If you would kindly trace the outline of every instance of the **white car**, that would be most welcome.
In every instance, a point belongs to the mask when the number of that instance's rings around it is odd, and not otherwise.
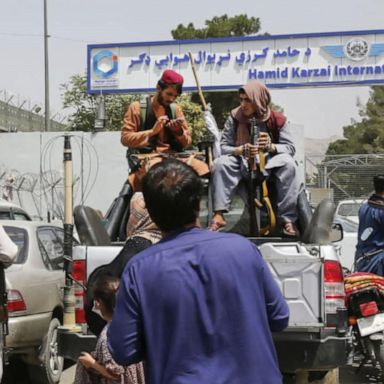
[[[358,223],[347,218],[343,218],[342,216],[334,217],[334,223],[340,224],[343,229],[343,238],[341,241],[334,243],[338,251],[341,264],[345,268],[349,271],[353,271],[354,265],[354,260],[356,248],[358,232]]]
[[[32,220],[28,213],[23,209],[19,206],[15,204],[2,199],[0,199],[0,220],[26,220],[30,221]]]
[[[364,201],[364,199],[350,199],[348,200],[340,200],[336,208],[335,217],[335,218],[339,218],[347,219],[357,224],[358,224],[359,220],[358,217],[358,213],[361,205]]]
[[[18,246],[19,250],[15,261],[5,272],[7,283],[8,293],[9,333],[6,337],[6,346],[11,361],[26,363],[26,370],[17,373],[25,375],[27,370],[30,378],[30,382],[52,384],[59,382],[63,367],[63,359],[58,356],[56,339],[57,329],[63,321],[63,287],[65,283],[65,274],[63,270],[63,244],[64,232],[62,226],[52,224],[39,221],[3,220],[1,223],[11,239]],[[9,382],[16,383],[20,381],[15,377]]]

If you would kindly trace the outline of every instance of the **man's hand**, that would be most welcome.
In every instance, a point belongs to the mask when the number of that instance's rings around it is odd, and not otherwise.
[[[249,143],[247,143],[242,146],[242,156],[244,156],[247,160],[253,158],[255,158],[258,153],[258,147],[257,145],[253,145]]]
[[[171,131],[177,135],[181,135],[183,133],[182,126],[185,121],[185,119],[183,118],[176,118],[178,119],[169,120],[169,121],[167,125]]]
[[[266,132],[260,132],[257,142],[259,149],[266,150],[264,151],[269,151],[271,147],[272,143],[271,144],[271,139],[268,133]]]
[[[169,120],[168,116],[167,116],[163,115],[165,116],[160,116],[157,120],[155,124],[151,130],[149,130],[149,137],[157,135],[163,130],[165,126],[169,121]]]

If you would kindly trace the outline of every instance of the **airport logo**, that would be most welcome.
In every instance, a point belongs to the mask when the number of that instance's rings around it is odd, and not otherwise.
[[[107,78],[109,77],[118,71],[118,56],[109,50],[102,50],[93,57],[93,67],[94,73],[103,78]]]
[[[321,46],[320,48],[326,52],[326,53],[335,58],[347,58],[354,61],[360,61],[365,59],[368,57],[377,57],[384,54],[384,43],[376,43],[370,44],[365,40],[361,38],[355,38],[350,40],[344,45],[333,45]]]

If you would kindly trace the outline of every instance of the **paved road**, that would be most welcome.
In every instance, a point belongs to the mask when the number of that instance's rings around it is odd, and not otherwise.
[[[341,369],[339,373],[335,372],[331,372],[322,380],[311,381],[311,384],[364,384],[381,383],[380,379],[381,377],[379,369],[365,366],[357,375],[355,371],[356,367],[345,367]],[[59,384],[72,384],[74,379],[75,369],[75,365],[73,365],[64,371]],[[18,379],[16,382],[12,377],[8,377],[8,381],[3,380],[2,384],[28,384],[29,382],[27,378],[21,381]],[[293,379],[284,381],[284,384],[307,384],[306,379],[296,381]],[[20,374],[20,368],[18,370]]]
[[[380,373],[379,369],[374,369],[370,367],[364,367],[360,373],[356,375],[355,371],[356,367],[346,367],[340,370],[338,375],[336,371],[326,376],[326,378],[322,380],[312,381],[311,384],[365,384],[380,383]],[[72,384],[73,382],[75,370],[75,366],[72,366],[64,372],[61,379],[60,384]],[[304,384],[305,380],[299,383]]]
[[[73,382],[75,371],[75,365],[72,366],[64,371],[60,381],[60,384],[72,384]]]

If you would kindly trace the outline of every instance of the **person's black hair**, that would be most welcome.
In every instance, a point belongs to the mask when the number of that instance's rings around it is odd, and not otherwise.
[[[172,87],[173,88],[177,91],[178,95],[181,95],[182,91],[182,86],[184,85],[180,84],[170,83],[166,83],[160,79],[157,84],[160,88],[162,91],[168,88],[168,87]]]
[[[384,175],[377,175],[373,177],[373,181],[374,187],[376,193],[383,193],[384,191]]]
[[[116,293],[118,289],[120,280],[119,278],[107,273],[105,273],[100,275],[97,279],[95,283],[94,290],[94,298],[98,301],[102,302],[106,310],[111,314],[113,314],[116,302]]]
[[[174,159],[167,159],[150,168],[149,172],[143,177],[142,187],[145,203],[149,213],[152,219],[162,231],[168,232],[180,229],[195,222],[200,208],[200,204],[203,188],[202,182],[195,170],[182,162]]]

